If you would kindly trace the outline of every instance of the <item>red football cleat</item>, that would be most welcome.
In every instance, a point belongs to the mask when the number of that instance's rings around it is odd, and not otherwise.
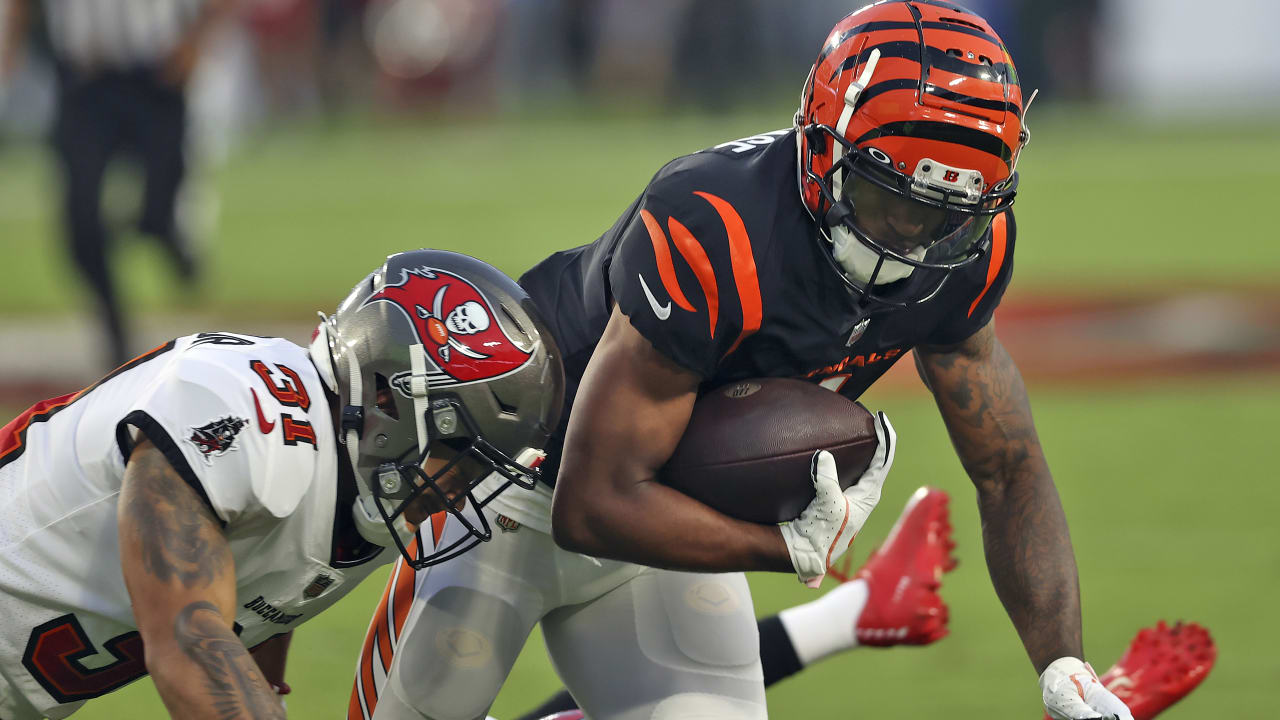
[[[1198,624],[1177,622],[1172,627],[1160,620],[1155,627],[1141,629],[1124,654],[1099,680],[1128,706],[1136,720],[1150,720],[1194,690],[1208,675],[1217,657],[1217,649],[1208,631]]]
[[[938,488],[922,487],[913,494],[885,541],[869,558],[853,579],[865,579],[869,590],[868,601],[857,622],[856,635],[859,643],[867,646],[927,645],[947,636],[948,609],[939,594],[942,574],[956,568],[957,561],[950,555],[955,546],[948,511],[949,495]],[[832,568],[831,574],[842,581],[852,579]]]

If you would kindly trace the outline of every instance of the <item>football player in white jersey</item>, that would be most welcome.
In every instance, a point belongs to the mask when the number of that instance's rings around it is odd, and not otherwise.
[[[150,673],[173,718],[271,718],[285,713],[248,649],[296,627],[345,595],[375,567],[397,559],[424,518],[442,509],[458,519],[457,541],[411,561],[420,568],[461,553],[492,535],[479,508],[511,484],[533,487],[543,443],[558,418],[564,380],[559,352],[520,286],[490,266],[460,254],[426,250],[397,254],[357,285],[332,318],[324,318],[309,349],[278,339],[212,331],[175,339],[124,365],[88,389],[36,404],[0,431],[0,719],[65,718],[86,702]]]

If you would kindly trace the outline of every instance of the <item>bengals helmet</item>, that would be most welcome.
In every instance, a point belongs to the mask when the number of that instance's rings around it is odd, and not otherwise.
[[[863,301],[900,308],[934,297],[951,271],[978,260],[991,244],[987,230],[993,217],[1011,207],[1017,187],[1016,159],[1030,137],[1023,124],[1023,98],[1014,66],[1000,38],[983,18],[958,6],[937,0],[886,0],[865,7],[845,17],[832,29],[807,79],[796,118],[800,192],[830,248],[837,269]]]
[[[518,284],[496,269],[467,255],[438,250],[419,250],[395,254],[354,288],[332,317],[323,317],[309,351],[320,373],[336,390],[341,407],[340,434],[355,475],[358,495],[353,511],[356,527],[367,541],[384,546],[395,544],[412,567],[419,569],[447,560],[492,537],[490,525],[480,509],[509,486],[534,487],[545,441],[557,423],[563,399],[564,381],[561,354],[530,299]],[[407,547],[416,529],[408,526],[403,514],[416,499],[429,492],[468,531],[456,541],[427,553],[432,544],[420,538],[416,557]],[[470,473],[462,490],[449,496],[438,481],[457,466]],[[425,465],[434,452],[449,458],[444,466],[430,473]],[[458,501],[463,495],[473,512]]]

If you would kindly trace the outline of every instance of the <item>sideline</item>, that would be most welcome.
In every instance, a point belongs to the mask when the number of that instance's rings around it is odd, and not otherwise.
[[[1133,299],[1050,297],[1011,298],[995,314],[1000,337],[1029,381],[1039,383],[1089,384],[1187,376],[1199,373],[1227,374],[1245,372],[1280,373],[1280,290],[1268,293],[1210,291]],[[13,410],[90,384],[104,372],[96,366],[98,330],[85,317],[69,316],[29,321],[0,321],[0,406]],[[135,329],[142,350],[180,335],[203,330],[222,330],[286,338],[303,345],[309,340],[313,324],[262,323],[247,318],[231,322],[198,314],[140,318]],[[897,363],[878,387],[923,392],[910,360]]]

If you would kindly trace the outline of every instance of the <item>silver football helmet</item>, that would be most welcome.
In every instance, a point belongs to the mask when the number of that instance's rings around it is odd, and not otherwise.
[[[395,254],[354,288],[332,317],[324,316],[311,347],[312,358],[326,380],[332,380],[341,404],[340,433],[357,480],[358,494],[352,513],[364,539],[383,546],[394,544],[416,570],[441,562],[493,537],[488,522],[479,510],[510,485],[532,488],[537,481],[543,445],[557,423],[563,399],[564,377],[560,352],[527,294],[516,282],[488,264],[460,253],[425,249]],[[434,493],[468,531],[459,540],[429,553],[420,536],[417,555],[409,550],[412,533],[402,514],[423,493]],[[471,518],[455,507],[460,494],[448,496],[436,481],[467,458],[483,467],[461,492],[476,511]],[[434,448],[448,447],[454,454],[446,466],[431,474],[423,467]],[[504,480],[481,498],[475,494],[482,481],[495,473]]]

